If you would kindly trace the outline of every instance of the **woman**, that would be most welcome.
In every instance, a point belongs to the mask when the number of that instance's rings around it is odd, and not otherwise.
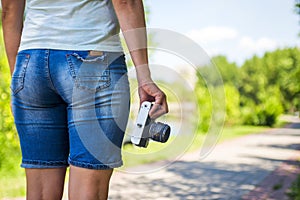
[[[142,0],[70,0],[64,1],[42,0],[26,0],[25,19],[23,24],[25,0],[2,0],[2,21],[6,51],[12,75],[11,89],[12,93],[12,108],[21,145],[22,155],[22,162],[21,166],[25,168],[27,184],[27,199],[61,199],[63,191],[66,168],[70,164],[69,193],[69,199],[107,199],[109,182],[113,169],[122,165],[120,149],[128,116],[129,90],[124,57],[119,38],[114,36],[121,27],[134,64],[136,68],[140,99],[141,103],[146,100],[156,102],[149,114],[153,119],[168,112],[165,94],[152,82],[148,65],[144,11]]]

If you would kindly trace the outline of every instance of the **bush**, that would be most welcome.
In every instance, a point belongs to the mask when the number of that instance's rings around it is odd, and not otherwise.
[[[204,132],[205,134],[208,130],[210,126],[212,115],[212,103],[211,96],[208,89],[205,87],[199,86],[195,88],[197,96],[198,102],[198,104],[200,108],[200,121],[199,119],[200,124],[199,128],[199,132]]]
[[[225,121],[227,125],[236,125],[241,123],[240,116],[241,116],[240,105],[240,95],[236,87],[230,84],[225,84],[226,105],[226,119]]]
[[[253,100],[248,99],[244,101],[244,106],[242,110],[243,119],[243,123],[247,125],[269,126],[273,126],[277,121],[278,116],[283,113],[283,107],[280,98],[280,91],[274,87],[270,88],[264,92],[261,92],[259,96],[259,100],[260,102],[255,104]]]

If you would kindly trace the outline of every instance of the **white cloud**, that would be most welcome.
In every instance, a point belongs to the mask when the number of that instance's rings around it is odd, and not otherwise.
[[[246,35],[241,35],[236,29],[229,27],[224,26],[224,27],[211,26],[202,29],[189,31],[186,35],[192,39],[200,45],[207,52],[209,56],[213,56],[221,54],[227,56],[229,60],[237,62],[238,64],[242,64],[246,59],[251,58],[255,54],[261,56],[267,51],[271,51],[281,46],[282,46],[279,41],[272,38],[266,37],[262,37],[258,38],[250,37]]]
[[[238,35],[238,31],[230,27],[212,26],[211,27],[207,27],[199,30],[193,30],[187,33],[186,35],[195,41],[199,43],[205,43],[218,41],[231,39],[235,39]]]
[[[245,36],[246,37],[242,37],[239,42],[239,47],[244,50],[253,53],[259,53],[275,49],[278,45],[276,41],[266,37],[260,38],[256,40],[252,39],[251,37]]]

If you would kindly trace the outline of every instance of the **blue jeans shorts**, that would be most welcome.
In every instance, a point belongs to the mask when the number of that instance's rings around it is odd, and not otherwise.
[[[124,54],[120,52],[97,52],[92,54],[91,51],[74,51],[39,49],[25,50],[18,53],[15,67],[12,77],[11,87],[12,101],[12,108],[22,150],[22,168],[50,168],[65,167],[70,164],[79,167],[91,169],[108,169],[122,166],[121,148],[129,113],[130,97],[129,85]]]

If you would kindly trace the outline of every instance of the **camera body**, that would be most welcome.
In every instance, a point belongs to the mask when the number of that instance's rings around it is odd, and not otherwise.
[[[150,102],[147,101],[143,102],[141,106],[138,114],[137,119],[133,133],[131,137],[131,142],[137,146],[146,148],[148,146],[149,140],[150,139],[154,140],[155,141],[163,143],[167,142],[168,138],[169,138],[171,129],[169,125],[160,122],[156,122],[150,118],[149,113],[150,110],[153,104]]]

